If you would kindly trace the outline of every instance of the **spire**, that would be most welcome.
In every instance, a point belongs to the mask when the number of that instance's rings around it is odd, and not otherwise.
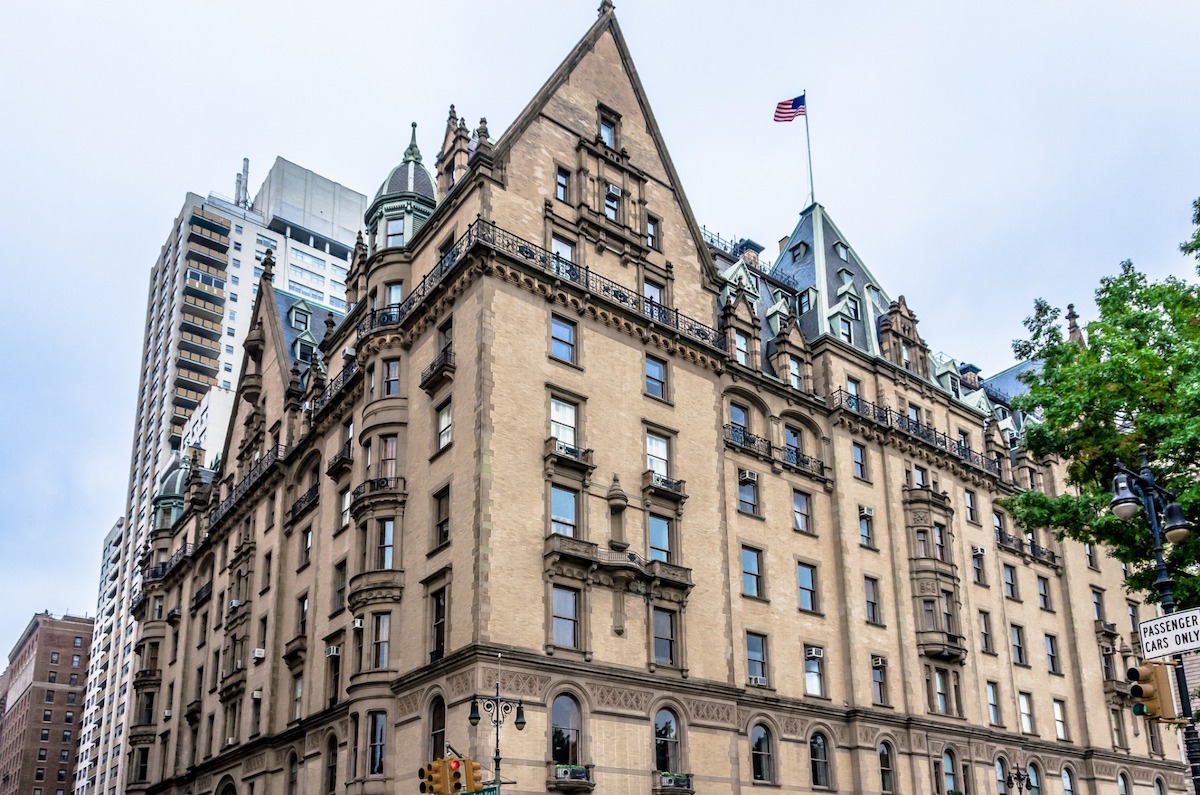
[[[1086,342],[1083,336],[1082,332],[1077,323],[1078,317],[1073,304],[1068,304],[1066,318],[1068,325],[1068,339],[1082,347],[1086,347]]]
[[[416,140],[416,135],[417,123],[412,121],[412,133],[410,143],[404,153],[403,162],[413,161],[420,163],[422,159]]]
[[[612,0],[602,0],[598,10],[598,16],[602,16],[607,13],[611,13],[614,9],[614,5]]]
[[[265,281],[273,281],[273,269],[274,263],[273,250],[268,248],[264,254],[263,265],[263,272],[260,278]]]

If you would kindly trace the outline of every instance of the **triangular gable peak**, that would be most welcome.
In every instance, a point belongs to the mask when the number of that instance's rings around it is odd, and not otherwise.
[[[530,131],[541,117],[556,121],[560,133],[566,130],[578,134],[583,141],[582,147],[604,151],[599,170],[586,167],[583,158],[562,165],[571,170],[577,181],[600,179],[600,169],[608,169],[609,175],[623,174],[619,187],[630,213],[645,214],[644,191],[661,189],[669,191],[680,212],[679,222],[663,226],[677,245],[683,235],[691,244],[686,259],[693,260],[700,277],[697,282],[714,291],[719,287],[718,274],[663,138],[612,7],[608,2],[601,4],[600,15],[494,145],[493,157],[499,171],[514,180],[524,169],[506,169],[524,137],[532,134],[534,146],[544,131]],[[579,231],[599,248],[615,244],[602,233],[594,234],[581,223]],[[620,81],[611,67],[614,60],[620,65],[627,81]],[[674,263],[674,278],[680,278],[686,261]],[[628,226],[640,232],[647,219],[639,218]],[[572,203],[581,205],[583,192],[575,187]],[[648,138],[648,146],[632,143],[635,138]],[[622,255],[627,264],[633,254],[626,248]]]

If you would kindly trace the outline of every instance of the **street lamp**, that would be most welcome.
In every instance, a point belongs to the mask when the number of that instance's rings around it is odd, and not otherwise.
[[[1022,791],[1027,792],[1031,792],[1035,783],[1028,773],[1028,768],[1022,770],[1014,768],[1007,776],[1006,783],[1009,790],[1019,795]]]
[[[1189,525],[1174,494],[1157,485],[1149,465],[1147,449],[1144,444],[1139,447],[1141,462],[1140,471],[1133,471],[1117,460],[1110,509],[1119,519],[1128,520],[1136,516],[1139,510],[1152,532],[1156,577],[1155,582],[1163,614],[1174,613],[1173,582],[1168,572],[1163,553],[1164,539],[1172,543],[1180,543],[1188,538]],[[1200,792],[1200,738],[1192,721],[1192,711],[1185,671],[1177,654],[1175,660],[1176,683],[1182,714],[1186,721],[1184,731],[1185,746],[1193,784],[1193,791]]]
[[[518,731],[522,731],[526,724],[522,701],[505,698],[500,695],[500,663],[501,655],[497,654],[496,688],[494,696],[473,696],[468,719],[473,728],[481,722],[480,706],[487,715],[495,729],[494,770],[495,783],[498,791],[501,783],[500,770],[501,766],[500,743],[500,728],[508,716],[515,711],[514,725]]]

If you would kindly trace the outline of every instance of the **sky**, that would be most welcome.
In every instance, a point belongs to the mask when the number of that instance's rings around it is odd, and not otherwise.
[[[0,403],[0,649],[5,655],[35,611],[94,613],[101,542],[124,507],[149,272],[188,191],[231,196],[243,156],[250,158],[251,195],[277,155],[371,196],[406,148],[413,120],[427,161],[432,163],[451,102],[473,128],[482,115],[498,137],[594,20],[599,0],[400,2],[393,1],[103,2],[4,2],[0,11],[0,332],[6,341]],[[1200,193],[1200,103],[1195,102],[1200,5],[1193,2],[947,2],[623,0],[616,14],[698,222],[726,237],[750,237],[774,252],[808,201],[804,123],[772,123],[774,104],[807,91],[816,196],[891,296],[904,294],[930,347],[994,373],[1012,364],[1011,343],[1039,295],[1060,308],[1072,301],[1087,321],[1097,281],[1128,258],[1153,277],[1196,275],[1177,245],[1192,235],[1191,204]]]

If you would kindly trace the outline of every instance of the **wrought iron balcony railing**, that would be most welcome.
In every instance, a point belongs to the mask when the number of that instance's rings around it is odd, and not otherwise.
[[[289,511],[290,518],[294,519],[303,514],[306,510],[317,502],[319,498],[319,482],[313,485],[293,503]]]
[[[732,445],[768,458],[776,459],[788,466],[805,471],[818,477],[825,477],[825,465],[820,459],[805,455],[796,447],[790,446],[779,447],[771,444],[769,440],[751,433],[743,426],[735,424],[727,424],[723,426],[725,441]]]
[[[220,521],[254,485],[256,485],[276,462],[283,457],[285,450],[284,445],[276,445],[269,450],[234,488],[231,492],[209,515],[209,529],[214,528]]]
[[[209,581],[197,591],[192,600],[192,608],[195,609],[211,598],[213,587],[213,583]]]
[[[350,359],[345,364],[340,374],[328,383],[326,387],[313,401],[313,416],[319,415],[340,394],[359,371],[359,366],[356,359]]]
[[[440,351],[431,364],[423,370],[420,380],[420,388],[427,389],[434,381],[439,381],[441,376],[455,369],[455,357],[453,347],[449,345]]]
[[[185,543],[167,560],[147,569],[143,575],[143,582],[156,582],[166,578],[171,572],[192,555],[193,545],[189,543]]]
[[[471,224],[463,235],[443,256],[403,302],[373,311],[358,324],[358,334],[360,338],[377,329],[400,325],[410,316],[415,307],[423,302],[465,258],[466,253],[477,245],[500,252],[564,281],[575,284],[593,296],[647,317],[695,341],[722,352],[728,348],[725,337],[716,329],[684,314],[646,299],[636,291],[594,273],[492,224],[480,220]]]
[[[989,458],[928,425],[918,422],[890,408],[873,403],[839,388],[831,397],[833,407],[849,410],[876,423],[894,428],[921,440],[927,444],[957,457],[969,464],[993,475],[1000,476],[1000,461]]]
[[[395,491],[402,488],[403,478],[397,477],[380,477],[366,480],[353,490],[352,497],[357,499],[367,494],[380,492]]]
[[[1007,533],[1001,530],[995,530],[996,540],[999,546],[1021,554],[1025,553],[1025,541],[1018,537]]]
[[[1035,543],[1029,543],[1029,549],[1030,555],[1035,559],[1050,565],[1057,565],[1057,554],[1050,549],[1039,545]]]

